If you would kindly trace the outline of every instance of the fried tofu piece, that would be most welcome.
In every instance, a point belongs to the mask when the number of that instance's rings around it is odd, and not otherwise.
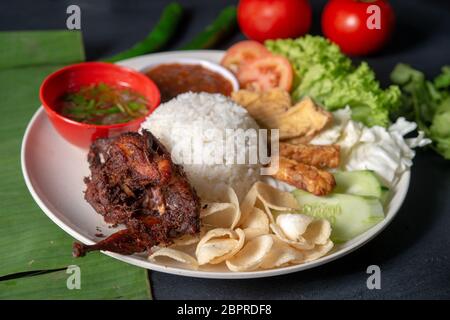
[[[339,166],[340,154],[340,147],[337,145],[322,145],[324,146],[305,144],[301,144],[295,145],[287,143],[281,142],[279,145],[279,152],[280,156],[302,163],[321,168],[335,168]]]
[[[295,144],[308,142],[319,132],[332,121],[332,114],[326,111],[315,103],[311,98],[306,97],[293,106],[288,92],[277,88],[262,92],[245,90],[241,90],[232,93],[232,99],[237,103],[247,109],[249,113],[258,123],[261,127],[269,129],[279,129],[279,138],[282,140],[289,140],[289,143]]]
[[[276,179],[283,181],[295,187],[309,192],[319,196],[326,195],[332,191],[336,184],[334,177],[332,174],[324,170],[319,169],[315,167],[282,157],[279,157],[279,168],[277,172],[273,177]]]
[[[306,97],[277,118],[275,128],[280,128],[280,139],[285,139],[297,137],[312,137],[322,130],[327,125],[332,122],[332,114],[326,111],[319,106],[309,97]]]
[[[308,144],[314,137],[314,135],[310,135],[312,136],[305,136],[295,137],[293,138],[283,139],[283,142],[288,143],[293,145]]]
[[[278,88],[263,92],[242,90],[232,93],[232,99],[237,103],[247,109],[250,115],[263,127],[269,129],[280,129],[280,139],[291,139],[289,138],[301,139],[304,144],[311,139],[328,124],[332,121],[332,115],[319,106],[310,98],[306,97],[293,106],[288,92]]]
[[[260,92],[245,90],[241,90],[232,93],[232,99],[238,104],[246,108],[250,115],[258,122],[260,126],[267,128],[276,128],[277,124],[276,119],[287,111],[292,105],[291,98],[288,92],[279,88],[275,88],[268,91]]]

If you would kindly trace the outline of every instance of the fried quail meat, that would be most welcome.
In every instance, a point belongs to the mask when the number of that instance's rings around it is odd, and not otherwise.
[[[93,245],[86,245],[79,243],[74,243],[73,252],[74,256],[84,256],[88,251],[99,250],[105,250],[125,254],[131,254],[148,250],[155,245],[162,245],[169,244],[176,238],[180,236],[199,232],[200,226],[200,201],[194,189],[190,184],[182,167],[172,162],[170,154],[162,144],[147,130],[141,134],[132,132],[125,133],[113,138],[96,140],[91,146],[88,156],[91,176],[85,179],[86,188],[85,199],[104,218],[105,222],[115,225],[124,225],[126,228]]]

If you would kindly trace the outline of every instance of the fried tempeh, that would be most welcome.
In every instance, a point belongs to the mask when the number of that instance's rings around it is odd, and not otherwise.
[[[277,172],[273,177],[276,179],[283,181],[297,188],[302,189],[319,196],[325,195],[331,192],[335,186],[335,180],[332,174],[328,172],[315,167],[282,157],[279,157],[279,168]]]
[[[282,142],[280,142],[279,147],[279,152],[280,156],[302,163],[321,168],[335,168],[339,166],[340,154],[340,149],[338,145],[322,145],[324,146],[305,144],[300,144],[296,145]]]

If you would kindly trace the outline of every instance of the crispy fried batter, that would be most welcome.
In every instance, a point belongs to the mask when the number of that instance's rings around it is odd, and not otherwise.
[[[329,168],[335,168],[339,166],[339,161],[340,149],[338,145],[326,145],[322,146],[306,144],[301,144],[295,145],[287,143],[281,142],[279,145],[280,156],[302,163],[322,168],[328,167]]]
[[[319,196],[329,194],[335,186],[335,180],[332,174],[328,172],[315,167],[282,157],[279,157],[279,171],[272,177],[285,182],[297,188],[302,189]]]

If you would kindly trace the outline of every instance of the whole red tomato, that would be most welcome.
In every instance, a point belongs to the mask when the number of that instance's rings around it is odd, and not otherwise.
[[[352,55],[364,55],[376,52],[382,48],[388,41],[393,32],[395,21],[395,17],[394,12],[387,0],[332,0],[327,3],[324,9],[322,16],[322,30],[325,36],[340,46],[341,50],[345,53]]]
[[[238,7],[238,22],[242,32],[250,39],[262,42],[268,39],[285,38],[295,38],[307,33],[311,25],[312,15],[312,10],[308,0],[240,0]]]

